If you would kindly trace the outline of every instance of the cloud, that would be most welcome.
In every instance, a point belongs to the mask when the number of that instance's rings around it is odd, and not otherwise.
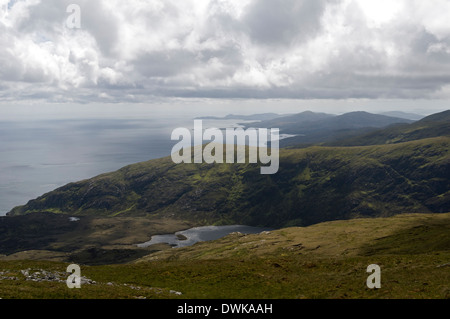
[[[448,22],[449,2],[445,0],[421,1],[417,0],[381,1],[363,0],[252,0],[241,1],[221,0],[164,0],[98,1],[76,0],[81,9],[81,29],[71,29],[66,26],[67,7],[74,0],[0,0],[0,100],[32,99],[54,101],[86,102],[95,101],[140,102],[165,97],[248,98],[293,98],[298,99],[321,98],[449,98],[450,72],[450,26]]]
[[[320,0],[313,1],[305,0],[287,0],[283,1],[263,0],[251,2],[247,10],[242,22],[248,32],[251,39],[256,42],[270,46],[290,46],[307,40],[317,35],[322,27],[321,21],[321,17],[328,1]]]

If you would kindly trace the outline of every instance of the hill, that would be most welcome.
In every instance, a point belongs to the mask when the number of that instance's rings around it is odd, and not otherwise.
[[[413,122],[411,120],[383,115],[373,114],[366,112],[352,112],[337,116],[323,113],[316,113],[308,111],[302,113],[273,119],[256,123],[252,123],[246,124],[246,127],[256,127],[279,128],[281,133],[285,134],[296,135],[296,136],[282,140],[280,145],[284,147],[289,146],[302,144],[308,146],[312,144],[327,142],[333,141],[337,139],[355,136],[394,124],[401,123],[407,124]]]
[[[410,113],[398,111],[389,111],[391,112],[387,112],[379,113],[379,114],[393,117],[409,119],[410,120],[417,121],[425,117],[424,115],[420,115],[415,113]]]
[[[335,115],[323,113],[319,113],[308,111],[306,111],[301,113],[283,116],[278,117],[271,119],[253,123],[247,123],[246,126],[248,127],[273,128],[279,128],[283,133],[290,134],[298,134],[299,130],[302,125],[309,126],[309,122],[310,123],[327,119],[334,118]]]
[[[396,144],[353,147],[324,147],[316,146],[303,149],[282,149],[280,153],[280,169],[276,175],[261,175],[257,164],[174,164],[169,157],[128,166],[117,171],[67,185],[57,189],[12,210],[8,215],[18,215],[43,211],[75,215],[106,216],[144,216],[176,218],[202,224],[243,224],[255,226],[279,227],[293,225],[304,226],[326,221],[359,217],[388,216],[406,212],[435,213],[450,211],[450,145],[450,137],[440,137]]]
[[[331,142],[325,143],[323,145],[336,146],[356,146],[365,145],[388,144],[398,143],[440,136],[450,136],[450,110],[431,115],[411,124],[401,124],[393,125],[383,129],[377,130],[357,136],[349,138],[345,138]]]

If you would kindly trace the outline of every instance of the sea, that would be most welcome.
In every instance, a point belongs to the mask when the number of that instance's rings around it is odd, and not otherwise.
[[[174,146],[178,141],[171,140],[171,134],[174,129],[180,127],[192,129],[197,113],[188,113],[178,114],[171,112],[156,112],[142,116],[137,112],[135,116],[131,113],[114,117],[88,116],[79,117],[75,116],[48,116],[0,117],[0,217],[4,215],[17,205],[25,205],[28,201],[69,183],[78,181],[116,170],[126,165],[158,158],[169,156]],[[224,128],[241,126],[238,119],[230,120],[203,120],[205,127],[213,127]],[[206,116],[211,114],[201,113]]]

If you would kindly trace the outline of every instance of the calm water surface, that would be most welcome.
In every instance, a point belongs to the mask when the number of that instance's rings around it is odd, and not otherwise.
[[[269,231],[272,229],[266,228],[254,227],[242,225],[231,225],[229,226],[211,226],[197,227],[182,231],[177,232],[173,234],[159,235],[152,236],[151,240],[147,242],[137,245],[140,247],[147,247],[154,244],[162,243],[166,243],[173,246],[174,248],[190,246],[198,242],[207,241],[218,239],[234,232],[239,232],[245,234],[253,234],[260,233],[264,231]],[[185,237],[187,239],[180,239],[180,235]]]
[[[29,200],[69,183],[93,177],[100,174],[113,171],[130,164],[163,157],[170,155],[172,148],[178,141],[171,141],[171,133],[175,128],[180,127],[192,128],[194,117],[160,117],[141,119],[83,119],[8,121],[0,121],[0,216],[4,215],[15,206],[26,204]],[[238,120],[204,120],[204,127],[236,127]]]

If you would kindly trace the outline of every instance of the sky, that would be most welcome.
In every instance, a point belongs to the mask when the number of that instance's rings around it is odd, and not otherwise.
[[[222,105],[224,109],[236,111],[246,105],[277,105],[325,108],[325,104],[351,110],[354,105],[394,107],[405,111],[424,110],[435,111],[448,109],[450,97],[450,0],[182,0],[0,0],[0,107],[9,108],[24,105],[39,110],[39,105],[67,105],[82,110],[87,105],[117,105],[121,109],[136,105],[154,106],[170,110],[170,105]]]

